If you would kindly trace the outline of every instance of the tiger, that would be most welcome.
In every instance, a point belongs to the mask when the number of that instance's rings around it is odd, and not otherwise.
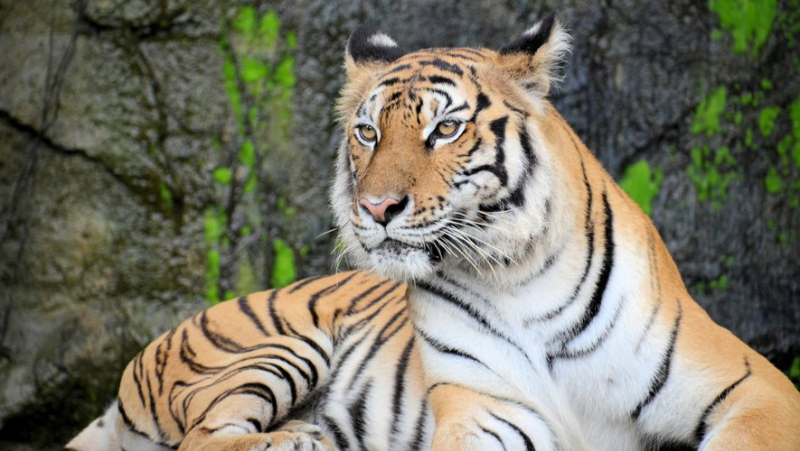
[[[570,50],[570,37],[560,21],[549,15],[503,48],[436,48],[405,52],[390,36],[366,25],[350,36],[345,53],[345,81],[337,108],[342,132],[330,202],[344,253],[359,270],[300,281],[285,288],[253,294],[219,304],[188,319],[147,346],[124,370],[117,400],[66,447],[73,450],[258,449],[483,450],[800,449],[800,395],[785,375],[706,314],[688,293],[675,264],[652,221],[616,183],[548,100]]]

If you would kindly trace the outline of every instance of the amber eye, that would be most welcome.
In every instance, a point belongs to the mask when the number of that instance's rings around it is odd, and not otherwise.
[[[372,126],[368,125],[360,125],[356,127],[356,133],[359,140],[366,144],[370,145],[375,143],[377,139],[377,131]]]
[[[457,132],[459,124],[455,121],[450,120],[446,120],[439,123],[436,128],[435,131],[439,138],[448,138],[453,136]]]

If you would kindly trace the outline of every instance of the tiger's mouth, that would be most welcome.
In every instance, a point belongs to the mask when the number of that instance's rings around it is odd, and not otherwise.
[[[431,263],[438,263],[445,257],[445,251],[442,245],[437,241],[424,243],[422,246],[409,244],[392,238],[388,238],[372,250],[378,252],[387,257],[394,256],[398,258],[402,258],[409,253],[415,251],[420,251],[427,256]]]

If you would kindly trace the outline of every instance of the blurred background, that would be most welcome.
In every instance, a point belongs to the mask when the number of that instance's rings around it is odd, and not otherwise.
[[[216,0],[0,0],[0,449],[42,449],[63,444],[113,400],[122,368],[146,343],[192,313],[230,297],[289,283],[298,278],[332,272],[334,234],[326,200],[339,133],[334,123],[334,103],[343,80],[342,63],[346,39],[359,23],[372,23],[409,49],[433,46],[502,46],[549,12],[557,12],[575,38],[563,84],[551,97],[556,106],[618,181],[653,218],[693,295],[711,315],[797,380],[800,370],[800,129],[800,0],[695,0],[437,1],[429,0],[220,2]]]

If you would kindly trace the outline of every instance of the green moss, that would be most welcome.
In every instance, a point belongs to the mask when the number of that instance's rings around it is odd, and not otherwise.
[[[236,17],[233,22],[233,28],[238,31],[246,35],[252,35],[255,29],[256,23],[256,10],[251,6],[245,6],[240,8]]]
[[[212,175],[214,181],[221,185],[225,186],[230,184],[233,178],[233,174],[230,168],[224,167],[220,167],[215,170]]]
[[[712,290],[725,290],[728,286],[728,279],[727,275],[723,274],[716,279],[709,281],[708,287]]]
[[[294,252],[282,239],[276,239],[273,241],[274,261],[273,270],[271,280],[271,286],[274,288],[280,288],[288,285],[292,283],[296,280],[296,272]]]
[[[768,172],[767,176],[765,178],[765,185],[767,190],[770,194],[774,194],[778,193],[781,189],[783,184],[782,179],[775,168],[771,167]]]
[[[776,150],[781,160],[781,166],[785,169],[789,169],[789,151],[792,146],[792,142],[793,140],[791,135],[786,135],[777,143]]]
[[[725,87],[720,87],[715,90],[698,105],[692,125],[692,134],[698,134],[704,132],[709,136],[721,131],[719,117],[725,109],[727,91]]]
[[[167,211],[172,211],[173,205],[173,199],[172,194],[169,188],[165,183],[161,182],[159,185],[159,191],[161,202],[162,207]]]
[[[225,230],[227,220],[224,214],[217,211],[213,208],[206,209],[206,212],[204,218],[204,236],[206,244],[213,247],[219,243]]]
[[[768,39],[777,13],[777,0],[709,0],[709,9],[717,14],[722,28],[732,33],[734,44],[734,52],[743,54],[749,52],[755,57]]]
[[[788,110],[791,123],[792,136],[793,136],[795,144],[792,150],[792,157],[797,168],[800,168],[800,94],[798,94],[798,98],[788,106]]]
[[[254,58],[245,58],[242,64],[242,78],[245,83],[252,84],[260,82],[269,74],[269,67],[264,63]]]
[[[259,27],[259,37],[261,40],[261,44],[270,49],[271,49],[277,44],[281,21],[273,10],[269,10],[262,18]]]
[[[237,81],[236,69],[230,55],[227,55],[223,64],[223,70],[226,90],[237,120],[238,130],[240,135],[244,135],[244,113],[242,109],[241,96],[239,92]]]
[[[762,136],[766,137],[770,136],[775,128],[775,122],[779,115],[781,111],[780,107],[775,106],[771,106],[763,109],[759,115],[758,120],[759,127],[761,132]]]
[[[787,375],[794,383],[797,388],[800,389],[800,355],[793,360],[793,361]]]
[[[746,131],[744,141],[745,146],[749,148],[754,148],[753,143],[753,132],[751,128],[748,128]]]
[[[232,165],[216,168],[212,174],[213,180],[227,190],[217,190],[221,195],[206,212],[204,223],[207,247],[207,297],[210,303],[217,303],[223,292],[226,297],[253,291],[267,283],[270,277],[273,285],[282,286],[295,278],[294,251],[281,240],[273,240],[274,268],[263,268],[264,262],[250,260],[241,250],[243,244],[249,251],[253,240],[241,240],[251,234],[254,229],[262,230],[268,218],[263,218],[260,206],[264,201],[258,189],[259,183],[267,178],[266,165],[260,168],[261,161],[268,161],[268,151],[280,151],[287,146],[291,115],[290,103],[292,90],[296,82],[294,71],[294,59],[289,52],[297,46],[297,36],[291,32],[286,32],[282,41],[282,22],[272,9],[260,14],[253,6],[239,6],[232,22],[223,17],[220,47],[223,58],[223,77],[230,104],[236,117],[239,145],[235,155],[221,155],[220,161],[230,162],[234,156],[241,166]],[[222,212],[231,211],[245,220],[231,224]],[[224,268],[225,280],[220,279],[220,261],[230,262],[231,268]],[[225,147],[217,140],[214,147],[221,152],[235,147]],[[260,240],[270,242],[263,233]],[[282,213],[293,212],[287,206]]]
[[[722,262],[722,263],[725,267],[730,268],[734,267],[736,262],[735,257],[732,255],[727,255],[723,257]]]
[[[296,83],[296,79],[293,71],[294,65],[294,58],[290,56],[287,56],[280,61],[275,71],[274,77],[277,84],[284,89],[290,89],[294,87]]]
[[[652,172],[647,161],[641,160],[631,165],[626,169],[622,179],[619,184],[628,194],[642,209],[646,214],[651,215],[651,203],[653,198],[658,194],[663,177],[663,171],[659,168]]]
[[[248,178],[244,186],[243,190],[245,194],[253,192],[257,186],[257,180],[255,172],[252,172]]]
[[[727,189],[730,183],[739,177],[735,167],[736,163],[728,147],[721,147],[712,153],[708,145],[691,149],[692,162],[686,171],[695,185],[698,201],[710,201],[715,209],[720,209],[723,201],[727,200]]]
[[[207,208],[204,219],[204,236],[207,247],[206,260],[206,300],[213,305],[220,301],[219,291],[220,265],[221,258],[220,253],[220,248],[224,248],[227,241],[225,234],[227,223],[227,217],[221,209],[215,208]]]
[[[298,43],[296,34],[292,31],[288,31],[286,35],[286,41],[287,47],[291,50],[297,49],[296,48]]]
[[[249,140],[245,140],[239,152],[238,158],[241,163],[249,168],[253,169],[255,166],[256,158],[256,154],[255,149],[253,143]]]

